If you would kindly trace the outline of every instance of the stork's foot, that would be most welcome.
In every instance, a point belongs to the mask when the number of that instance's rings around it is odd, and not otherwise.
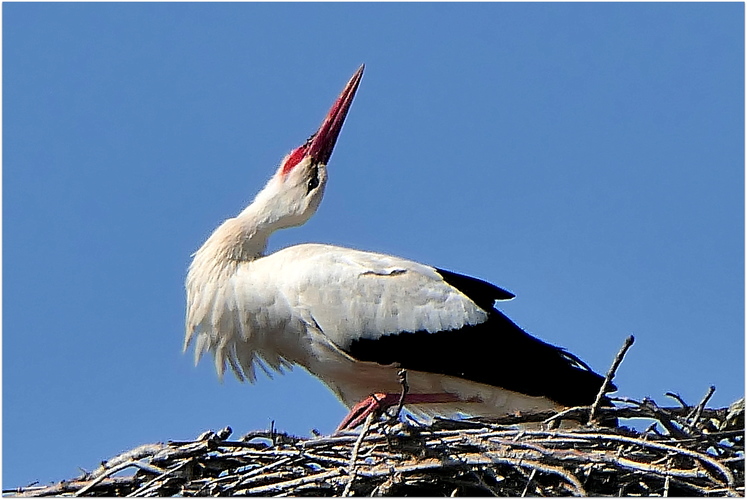
[[[375,393],[365,399],[354,406],[338,426],[336,432],[347,430],[351,430],[362,424],[371,413],[379,413],[394,405],[398,405],[402,398],[402,394],[384,393]],[[448,393],[437,393],[433,394],[405,394],[404,399],[404,404],[423,404],[446,403],[452,403],[462,401],[457,395]]]
[[[393,394],[375,393],[360,402],[353,407],[345,418],[340,423],[336,431],[351,430],[363,423],[370,414],[380,412],[391,406],[398,403],[400,395]]]

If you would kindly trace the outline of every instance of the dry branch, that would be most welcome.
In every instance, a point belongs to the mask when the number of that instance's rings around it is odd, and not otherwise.
[[[610,384],[614,377],[616,372],[623,360],[625,355],[634,342],[634,336],[630,335],[625,341],[623,346],[618,353],[615,358],[605,377],[596,397],[591,407],[589,414],[588,424],[591,425],[597,422],[598,409],[606,393],[609,392]]]

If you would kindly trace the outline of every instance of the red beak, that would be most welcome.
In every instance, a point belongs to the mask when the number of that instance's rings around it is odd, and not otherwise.
[[[311,140],[306,153],[319,163],[326,164],[329,160],[347,114],[362,77],[365,65],[362,65],[351,78],[334,104],[331,108],[322,124]]]
[[[292,152],[286,160],[282,170],[287,173],[306,156],[310,156],[315,163],[327,164],[330,158],[343,124],[362,77],[365,65],[361,65],[349,81],[331,108],[317,132],[310,137],[305,144]]]

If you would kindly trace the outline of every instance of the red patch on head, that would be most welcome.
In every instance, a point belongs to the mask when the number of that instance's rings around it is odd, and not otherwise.
[[[297,148],[290,153],[287,157],[282,167],[282,175],[286,175],[306,156],[307,145],[304,145]]]

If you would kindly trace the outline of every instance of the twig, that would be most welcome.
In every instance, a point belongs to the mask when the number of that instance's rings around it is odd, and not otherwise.
[[[557,475],[564,479],[564,480],[573,487],[569,488],[575,496],[587,496],[587,494],[580,482],[574,475],[562,468],[547,465],[537,461],[523,460],[516,464],[517,466],[539,470],[541,472]],[[505,457],[495,458],[494,462],[508,461]]]
[[[671,459],[668,459],[666,463],[667,473],[665,480],[663,492],[662,496],[664,497],[668,497],[669,495],[669,491],[671,483],[671,477],[669,473],[668,473],[670,468],[671,468],[672,463]]]
[[[592,409],[588,406],[582,406],[578,407],[571,407],[556,413],[548,418],[542,421],[542,424],[547,425],[551,424],[557,420],[562,420],[571,416],[587,415]]]
[[[264,474],[269,471],[275,469],[279,468],[280,466],[284,465],[293,460],[294,457],[286,456],[272,463],[248,472],[243,474],[237,475],[242,479],[236,486],[242,486],[247,484],[247,480],[259,475]]]
[[[153,444],[147,444],[138,446],[131,450],[119,454],[104,462],[94,471],[90,475],[90,479],[94,479],[102,475],[110,475],[109,471],[113,468],[121,465],[125,463],[129,463],[143,459],[155,455],[168,447],[160,442]]]
[[[602,399],[607,391],[608,387],[624,357],[628,349],[631,347],[635,340],[633,335],[630,335],[625,341],[623,346],[617,354],[611,366],[606,375],[594,402],[591,407],[588,420],[587,425],[593,425],[596,419],[597,411]]]
[[[122,463],[114,467],[107,469],[106,472],[97,477],[76,492],[74,496],[81,496],[108,477],[120,471],[130,467],[135,466],[150,472],[155,472],[160,474],[165,472],[164,470],[157,467],[151,466],[135,460],[130,460],[130,461]]]
[[[407,379],[407,369],[400,369],[397,374],[402,388],[401,394],[397,408],[393,417],[394,420],[398,419],[402,411],[405,401],[406,396],[409,391],[409,385]]]
[[[187,464],[186,460],[181,462],[177,464],[166,470],[162,473],[158,475],[153,479],[147,482],[142,486],[126,496],[129,497],[135,497],[139,496],[146,490],[159,481],[175,472]]]
[[[652,400],[648,398],[644,398],[640,405],[641,407],[650,411],[654,417],[658,420],[671,436],[681,439],[689,436],[674,425],[672,421],[673,416],[669,414],[666,410],[662,409]]]
[[[362,430],[354,445],[351,455],[349,467],[350,478],[346,485],[342,495],[344,497],[350,496],[350,491],[356,476],[357,468],[357,460],[360,447],[375,418],[375,414],[372,412],[367,417]]]
[[[694,415],[689,426],[690,431],[691,430],[695,429],[697,424],[700,419],[705,406],[715,391],[715,386],[710,386],[705,396],[694,410]]]
[[[522,492],[521,496],[522,498],[526,497],[530,486],[531,485],[533,484],[534,478],[536,473],[536,469],[532,469],[532,470],[526,484],[524,489]]]
[[[236,494],[245,496],[254,495],[267,495],[281,491],[295,488],[304,485],[323,481],[341,475],[340,470],[332,470],[292,480],[244,490],[237,491]]]
[[[689,408],[689,405],[681,398],[679,394],[672,392],[666,392],[665,395],[674,399],[679,402],[682,407],[685,408]]]

